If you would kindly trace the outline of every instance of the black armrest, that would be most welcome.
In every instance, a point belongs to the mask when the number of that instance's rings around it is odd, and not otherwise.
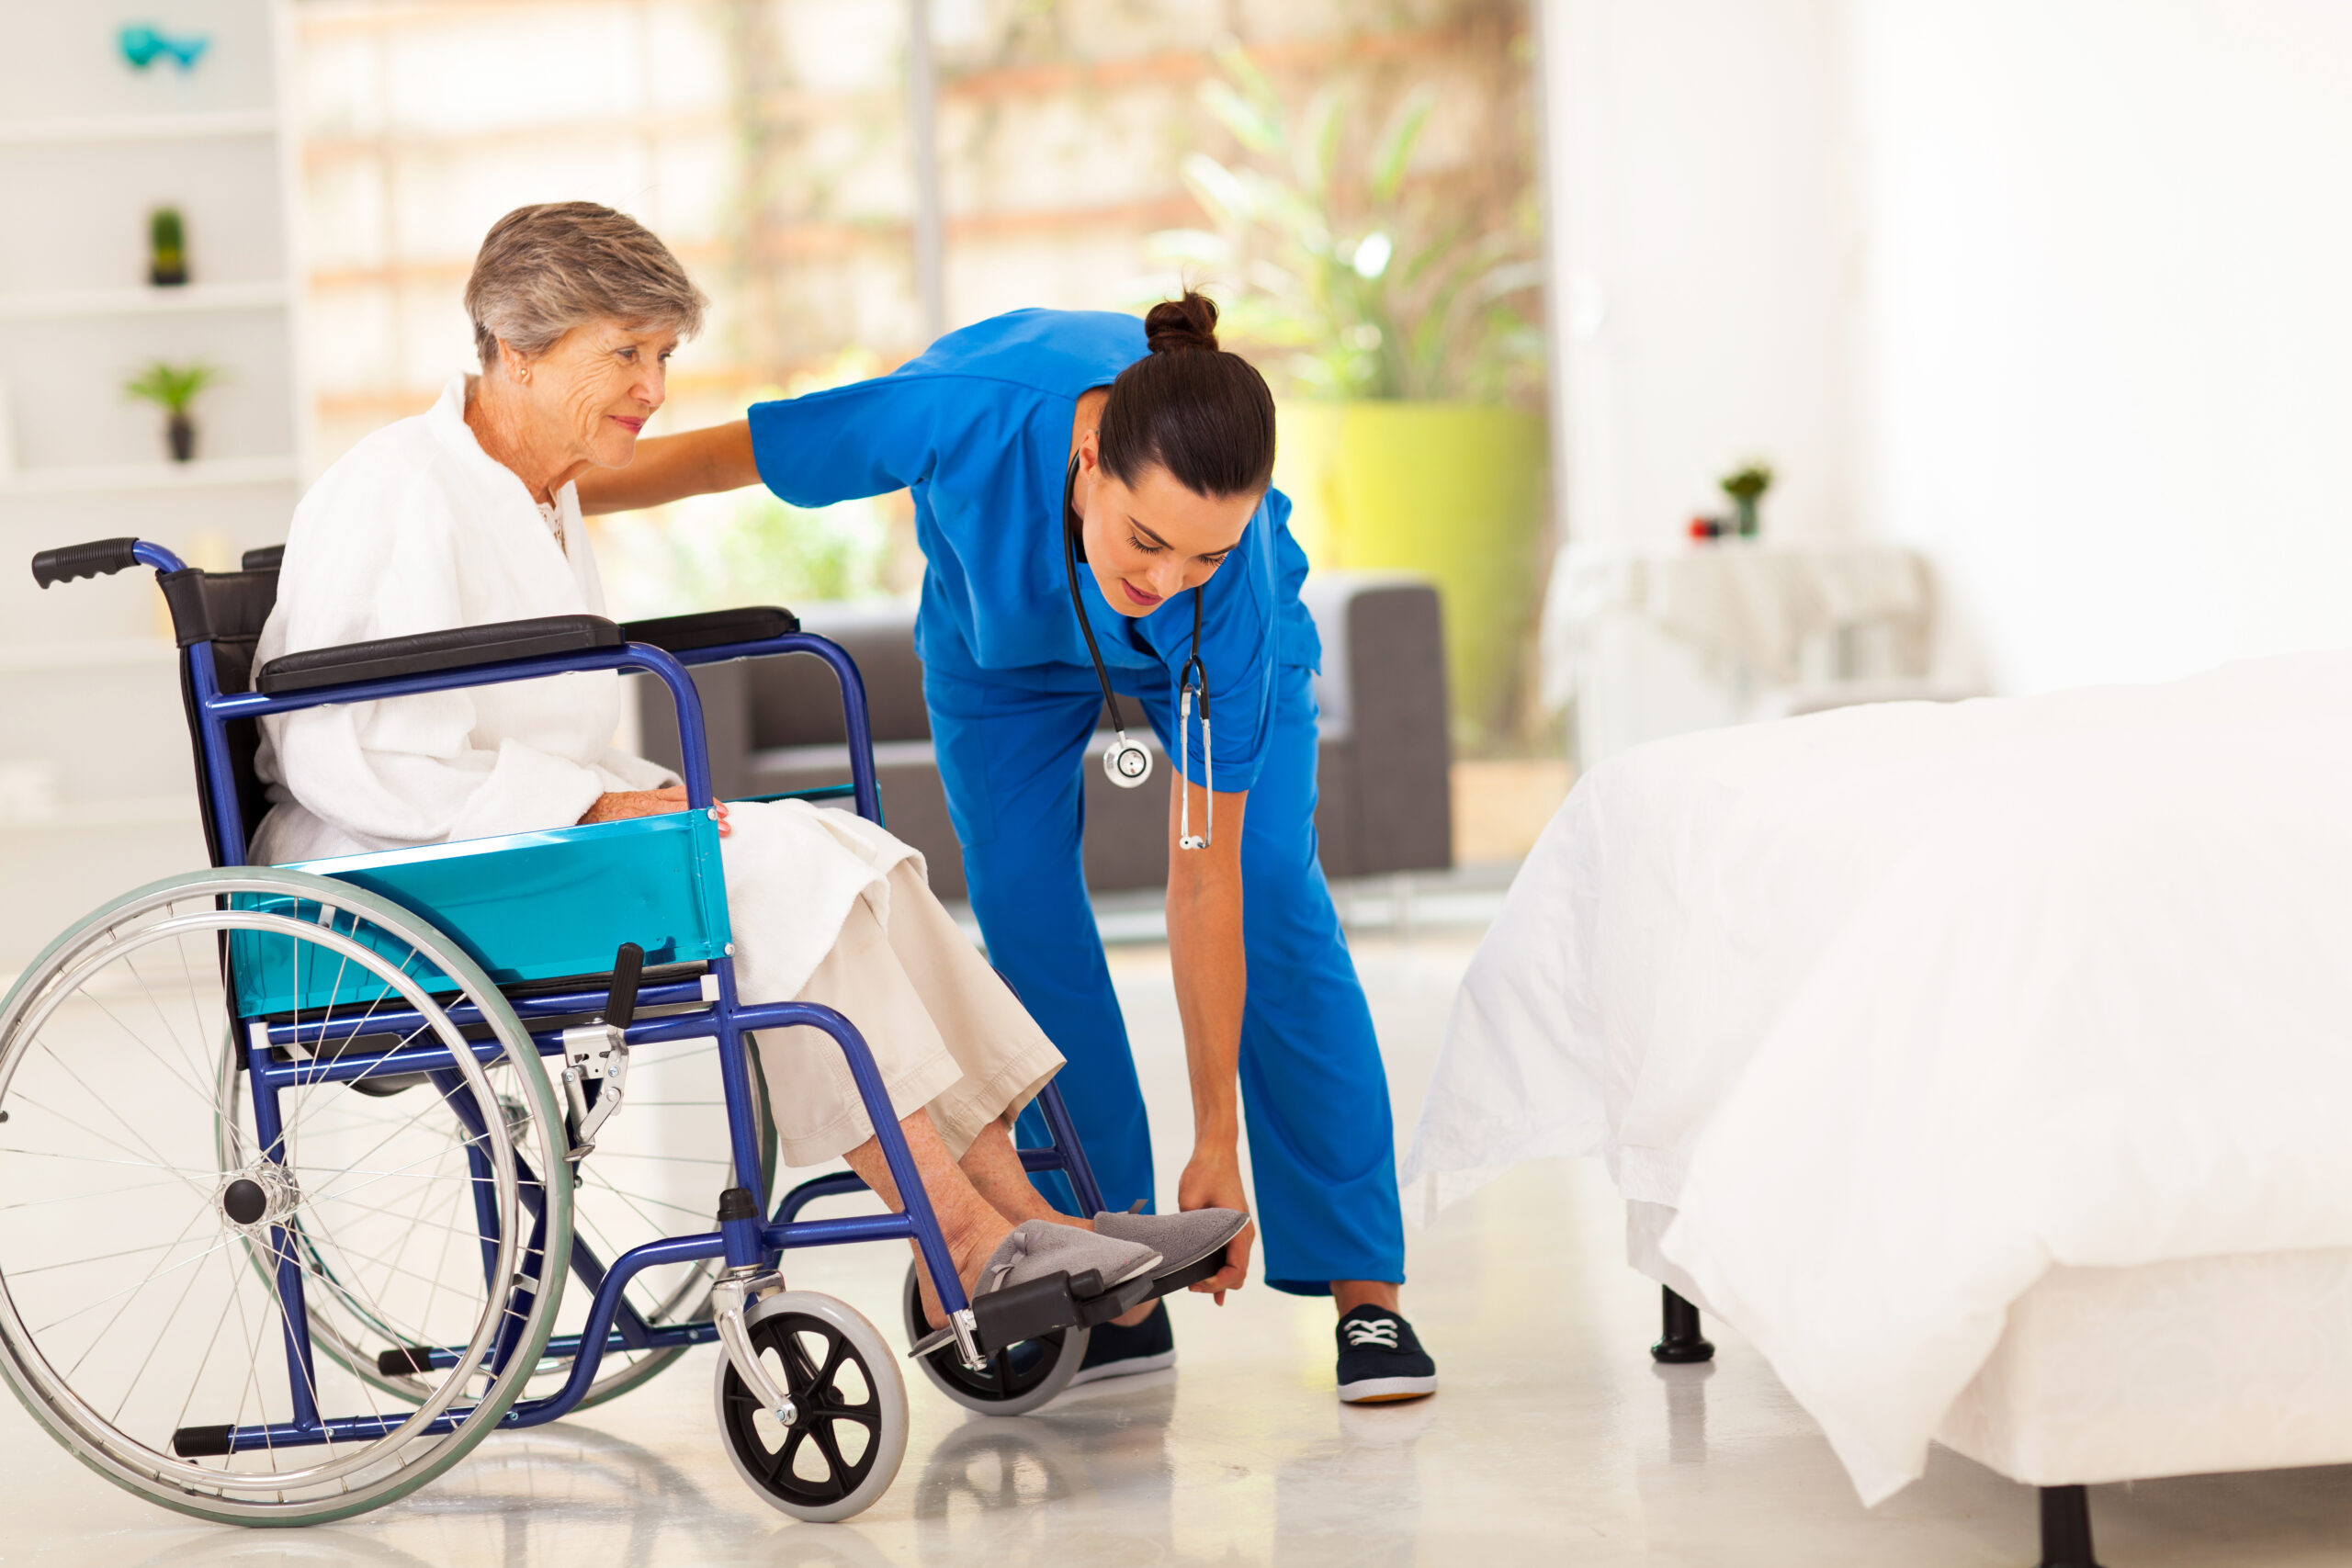
[[[477,667],[526,658],[616,648],[623,641],[621,627],[606,618],[588,615],[561,615],[467,626],[288,654],[271,661],[261,671],[254,685],[261,694],[272,695],[349,682]]]
[[[775,606],[752,606],[633,621],[623,625],[620,631],[628,641],[647,643],[673,653],[706,648],[760,641],[797,632],[800,628],[799,619],[789,610]]]

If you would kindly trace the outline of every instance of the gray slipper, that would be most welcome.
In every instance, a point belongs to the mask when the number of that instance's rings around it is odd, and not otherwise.
[[[1164,1262],[1160,1252],[1147,1245],[1045,1220],[1032,1220],[1016,1226],[980,1270],[974,1295],[1040,1279],[1061,1270],[1075,1276],[1091,1269],[1099,1272],[1104,1290],[1158,1272]]]
[[[982,1268],[969,1294],[975,1297],[1064,1271],[1075,1276],[1092,1269],[1099,1273],[1105,1292],[1141,1277],[1155,1276],[1162,1270],[1163,1256],[1152,1247],[1062,1224],[1034,1219],[1016,1226]],[[945,1326],[931,1329],[908,1353],[912,1356],[927,1355],[951,1341],[952,1330]]]
[[[1247,1214],[1227,1209],[1212,1208],[1165,1214],[1102,1213],[1092,1217],[1097,1235],[1151,1247],[1161,1254],[1165,1260],[1159,1271],[1168,1274],[1193,1264],[1226,1247],[1250,1223]]]

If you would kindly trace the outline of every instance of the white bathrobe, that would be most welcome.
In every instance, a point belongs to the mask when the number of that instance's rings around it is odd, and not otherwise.
[[[484,453],[463,418],[468,378],[456,378],[431,411],[374,433],[335,463],[300,502],[289,529],[277,604],[259,641],[256,666],[289,652],[478,624],[558,615],[605,614],[602,585],[571,485],[557,497],[566,548],[517,475]],[[679,782],[662,767],[613,747],[623,695],[617,674],[587,673],[312,709],[266,718],[257,766],[274,806],[254,839],[253,860],[278,863],[573,825],[604,793],[645,790]],[[856,815],[792,802],[734,807],[723,851],[741,995],[752,1001],[797,998],[861,898],[888,927],[891,869],[907,862],[921,877],[921,855]]]

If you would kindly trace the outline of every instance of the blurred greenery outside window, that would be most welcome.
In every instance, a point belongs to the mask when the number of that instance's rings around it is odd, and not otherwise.
[[[1528,16],[1525,0],[1346,0],[1315,17],[1238,14],[1213,0],[1164,0],[1112,17],[1088,0],[975,0],[935,10],[949,317],[958,324],[1019,306],[1137,310],[1190,281],[1218,299],[1226,341],[1265,370],[1282,402],[1280,486],[1294,499],[1295,531],[1317,570],[1410,570],[1436,580],[1445,599],[1456,743],[1473,753],[1543,750],[1525,695],[1544,532],[1544,354]],[[707,186],[717,202],[695,267],[720,302],[715,331],[683,361],[665,429],[731,417],[746,401],[878,375],[919,351],[908,233],[898,51],[853,45],[904,14],[894,0],[847,0],[798,9],[726,0],[707,14],[726,36],[733,170]],[[640,615],[743,604],[911,595],[922,570],[904,493],[808,513],[756,490],[599,522],[616,612]]]
[[[1319,570],[1410,570],[1436,581],[1443,601],[1454,739],[1463,750],[1493,753],[1540,745],[1530,700],[1535,600],[1543,577],[1545,503],[1541,228],[1532,180],[1482,187],[1444,175],[1414,180],[1414,155],[1442,100],[1427,81],[1413,85],[1374,123],[1350,82],[1327,82],[1297,105],[1287,101],[1247,51],[1228,46],[1199,97],[1242,151],[1229,162],[1196,151],[1182,160],[1182,176],[1215,227],[1161,231],[1148,242],[1154,260],[1219,295],[1231,345],[1253,352],[1283,397],[1277,485],[1294,501],[1293,531]]]

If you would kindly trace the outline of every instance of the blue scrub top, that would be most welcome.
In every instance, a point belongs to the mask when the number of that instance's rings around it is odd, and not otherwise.
[[[1073,693],[1094,689],[1094,676],[1069,601],[1062,547],[1063,496],[1076,400],[1148,353],[1141,320],[1119,313],[1025,310],[1000,316],[948,334],[889,376],[751,408],[748,418],[758,470],[768,487],[790,504],[813,508],[910,488],[927,567],[917,624],[917,650],[929,670],[969,681]],[[1238,546],[1202,589],[1202,649],[1215,724],[1216,783],[1220,791],[1250,788],[1261,766],[1281,666],[1319,669],[1320,641],[1297,595],[1308,563],[1288,531],[1289,499],[1270,489]],[[1193,637],[1193,592],[1178,593],[1147,617],[1132,619],[1111,609],[1081,561],[1078,587],[1114,687],[1127,694],[1173,697]],[[1185,738],[1195,768],[1201,764],[1197,729]]]

